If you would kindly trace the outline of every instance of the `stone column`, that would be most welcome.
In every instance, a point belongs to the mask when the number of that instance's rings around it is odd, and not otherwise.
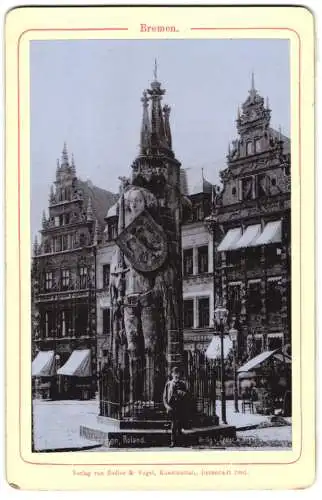
[[[197,247],[193,247],[193,275],[199,274],[198,273],[198,249]]]

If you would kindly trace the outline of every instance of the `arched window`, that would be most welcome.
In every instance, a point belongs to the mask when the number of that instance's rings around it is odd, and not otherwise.
[[[248,141],[246,144],[246,155],[251,155],[253,152],[252,141]]]

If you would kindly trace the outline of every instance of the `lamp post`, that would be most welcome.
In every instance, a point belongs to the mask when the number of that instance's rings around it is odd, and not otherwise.
[[[233,358],[234,380],[234,408],[236,413],[240,412],[239,411],[238,404],[238,398],[237,377],[237,342],[238,330],[233,327],[229,330],[229,334],[231,341],[232,339],[233,347]]]
[[[221,356],[220,354],[221,362],[221,410],[222,422],[227,425],[226,414],[226,407],[225,384],[225,378],[224,355],[224,331],[225,325],[227,321],[228,311],[225,307],[219,306],[215,308],[215,322],[217,329],[220,333],[221,349]]]
[[[57,374],[58,370],[60,366],[60,359],[61,359],[59,354],[56,354],[55,357],[56,365],[57,383],[57,392],[58,392],[57,396],[59,396],[61,391],[60,384],[60,375]]]

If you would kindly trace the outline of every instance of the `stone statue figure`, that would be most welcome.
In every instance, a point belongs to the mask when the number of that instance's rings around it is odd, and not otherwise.
[[[160,320],[162,316],[160,286],[156,286],[156,274],[152,272],[144,273],[137,271],[119,247],[117,247],[112,258],[110,288],[114,330],[118,331],[124,327],[127,344],[127,350],[129,358],[129,368],[131,384],[131,400],[136,401],[143,392],[145,399],[154,401],[156,397],[152,374],[155,369],[155,360],[161,352],[160,345]],[[147,208],[150,212],[157,208],[157,201],[154,195],[144,188],[129,185],[121,196],[119,203],[119,226],[123,224],[124,228],[119,227],[119,232],[127,227]],[[153,240],[149,241],[148,235],[141,231],[141,238],[145,244],[152,252],[156,250]],[[134,249],[137,249],[137,240],[134,240]],[[144,372],[150,372],[149,376],[145,376]],[[115,345],[112,348],[115,353]]]

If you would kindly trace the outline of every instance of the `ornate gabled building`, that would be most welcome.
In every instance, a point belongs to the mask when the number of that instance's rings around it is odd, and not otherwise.
[[[115,202],[115,195],[92,185],[90,181],[84,182],[77,177],[74,159],[69,160],[66,145],[64,145],[61,161],[57,160],[56,179],[50,190],[48,214],[43,213],[40,245],[35,239],[33,251],[32,274],[33,353],[35,357],[32,368],[33,376],[47,387],[51,397],[68,398],[90,398],[96,389],[96,248],[104,222],[104,216],[109,207]]]
[[[238,348],[240,360],[250,358],[260,351],[271,349],[290,344],[291,338],[290,322],[291,286],[290,192],[290,140],[279,131],[272,129],[270,125],[271,111],[267,100],[266,104],[255,88],[253,76],[252,84],[247,98],[238,114],[237,125],[238,138],[229,146],[227,158],[227,168],[220,173],[224,188],[216,197],[214,210],[207,222],[215,229],[215,292],[216,304],[220,303],[226,305],[230,316],[229,321],[234,321],[238,328]]]

